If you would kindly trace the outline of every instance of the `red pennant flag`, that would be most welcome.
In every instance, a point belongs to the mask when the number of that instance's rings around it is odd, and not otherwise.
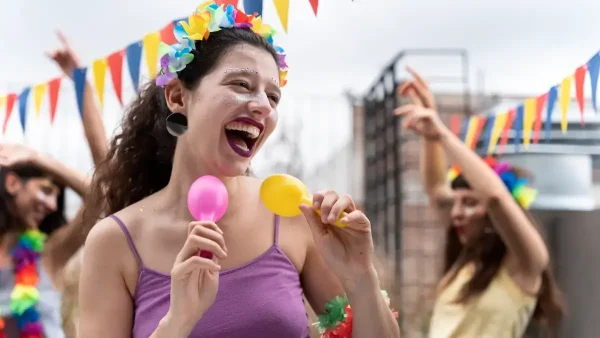
[[[220,5],[224,5],[226,6],[230,4],[237,8],[238,4],[238,0],[215,0],[215,3],[220,6]]]
[[[163,27],[159,32],[161,41],[165,43],[170,45],[175,43],[177,42],[176,38],[174,34],[174,23],[172,22]]]
[[[6,134],[7,124],[10,117],[15,103],[18,96],[14,93],[12,93],[7,95],[6,100],[6,110],[5,117],[3,125],[3,134]]]
[[[581,121],[582,127],[584,124],[584,86],[585,78],[587,71],[587,65],[582,65],[576,69],[574,75],[575,83],[576,99],[578,103],[579,108],[581,117]]]
[[[547,99],[547,93],[545,93],[536,98],[536,109],[535,114],[534,131],[533,140],[534,144],[537,144],[539,140],[539,136],[542,124],[542,110]]]
[[[450,124],[451,130],[453,134],[457,136],[460,134],[461,122],[461,116],[457,114],[453,114],[451,117]]]
[[[61,79],[60,77],[52,80],[48,82],[49,103],[50,107],[50,121],[52,125],[53,123],[55,118],[59,91],[60,87]]]
[[[503,153],[505,148],[508,141],[508,134],[509,132],[512,128],[516,111],[516,108],[512,108],[508,111],[507,115],[507,119],[502,132],[501,140],[500,145],[501,145],[498,152]]]
[[[472,149],[476,149],[477,144],[481,135],[482,131],[487,119],[486,117],[481,117],[477,119],[477,123],[476,127],[472,141],[471,146]]]
[[[316,17],[318,10],[318,0],[309,0],[310,3],[315,14]]]
[[[123,105],[122,94],[122,70],[123,58],[125,51],[121,50],[114,53],[108,56],[107,60],[114,89],[117,97],[121,105]]]

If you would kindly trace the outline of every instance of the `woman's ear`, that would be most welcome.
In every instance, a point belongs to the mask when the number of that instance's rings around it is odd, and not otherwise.
[[[22,184],[21,178],[14,173],[12,172],[8,172],[5,176],[5,189],[9,195],[14,196],[21,189],[23,182]]]
[[[187,115],[185,100],[185,96],[187,95],[187,92],[180,80],[176,79],[170,81],[165,88],[165,98],[167,106],[172,113],[179,113]]]

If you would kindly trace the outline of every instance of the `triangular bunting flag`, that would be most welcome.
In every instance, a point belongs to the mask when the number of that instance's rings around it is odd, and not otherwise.
[[[504,124],[503,129],[501,136],[499,153],[503,153],[508,142],[508,136],[511,129],[512,129],[515,117],[515,109],[513,108],[509,110],[508,111],[506,120]]]
[[[6,111],[3,126],[3,134],[5,134],[6,133],[7,125],[9,119],[12,113],[12,112],[17,96],[15,93],[11,93],[7,95],[6,100]]]
[[[288,29],[288,25],[289,5],[289,1],[291,0],[274,0],[274,2],[276,9],[278,15],[282,24],[284,30],[287,34]]]
[[[80,115],[82,119],[84,118],[83,113],[84,95],[86,78],[87,68],[78,68],[73,71],[73,78],[77,103]]]
[[[461,120],[461,116],[457,114],[453,114],[451,117],[450,124],[451,130],[454,135],[459,136],[460,132]]]
[[[563,79],[560,85],[559,94],[559,102],[561,110],[561,129],[563,134],[567,133],[568,123],[567,116],[569,108],[571,97],[571,92],[572,76],[568,76]]]
[[[581,117],[581,121],[582,127],[585,123],[584,118],[584,88],[585,76],[587,72],[586,65],[582,65],[576,69],[575,74],[574,72],[575,86],[576,98],[579,108]]]
[[[525,100],[524,107],[523,130],[523,141],[525,149],[528,149],[530,144],[532,131],[536,115],[536,105],[537,101],[534,97],[529,99]]]
[[[486,126],[485,127],[485,131],[483,134],[483,139],[484,143],[483,150],[489,153],[490,143],[493,128],[495,123],[496,117],[496,115],[491,115],[487,120]]]
[[[53,124],[55,117],[57,109],[57,104],[60,87],[61,79],[60,77],[52,80],[48,82],[49,103],[50,115],[50,120],[51,124]]]
[[[146,63],[150,78],[155,78],[157,74],[158,58],[158,50],[160,42],[160,36],[158,32],[154,32],[145,35],[143,39],[143,44],[145,56]]]
[[[4,108],[6,102],[7,96],[1,96],[0,99],[0,109]]]
[[[546,111],[545,130],[545,138],[546,142],[550,141],[551,126],[552,120],[551,118],[557,98],[558,94],[558,90],[557,86],[552,86],[548,92],[547,97]]]
[[[262,16],[263,6],[263,0],[243,0],[243,5],[245,13],[249,14],[258,13],[258,15]]]
[[[142,48],[142,44],[139,40],[138,42],[133,43],[126,47],[126,53],[129,72],[133,85],[135,91],[138,92],[139,88],[140,68],[141,56]]]
[[[166,44],[170,45],[174,44],[178,41],[177,40],[174,34],[174,24],[175,23],[171,22],[168,24],[159,31],[160,36],[160,40]]]
[[[111,54],[107,58],[107,60],[111,78],[115,92],[121,106],[123,105],[122,94],[122,78],[123,58],[125,51],[121,50]]]
[[[105,92],[104,88],[106,75],[107,63],[106,59],[102,58],[103,59],[98,59],[93,62],[92,67],[93,74],[95,87],[99,101],[100,109],[103,110],[104,98],[104,92]]]
[[[597,90],[598,80],[600,68],[600,53],[596,53],[588,62],[587,67],[590,78],[591,86],[591,90],[592,104],[595,112],[599,111],[598,110],[597,103]]]
[[[486,122],[486,117],[479,116],[477,120],[476,121],[475,129],[473,137],[471,141],[471,149],[476,149],[479,140],[484,126]]]
[[[28,87],[23,90],[20,94],[18,98],[19,104],[18,102],[19,115],[23,133],[25,133],[26,129],[27,106],[28,99],[31,88]]]
[[[539,140],[539,136],[542,124],[542,111],[547,98],[547,93],[541,95],[536,98],[536,109],[534,127],[533,142],[537,144]]]
[[[513,143],[515,147],[515,152],[518,152],[519,150],[520,143],[522,138],[523,124],[524,114],[524,107],[522,104],[517,107],[513,124],[514,126],[515,136],[513,140]]]
[[[41,107],[42,101],[47,89],[47,83],[43,83],[36,85],[33,89],[34,95],[34,99],[35,115],[36,119],[39,118]]]
[[[318,9],[318,0],[309,0],[310,3],[314,13],[315,13],[315,17],[317,15]]]
[[[507,120],[508,113],[504,112],[506,113],[501,113],[495,116],[495,119],[492,128],[489,145],[488,146],[488,154],[492,154],[494,151],[498,142],[500,135],[501,135]]]
[[[462,127],[460,132],[460,136],[459,138],[465,143],[466,143],[467,131],[468,133],[470,123],[471,121],[470,117],[465,117],[463,121]]]

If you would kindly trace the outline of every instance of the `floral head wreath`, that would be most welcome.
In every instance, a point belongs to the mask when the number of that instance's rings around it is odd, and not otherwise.
[[[509,163],[505,162],[498,162],[494,157],[486,157],[484,160],[496,173],[501,179],[507,188],[520,206],[525,209],[529,209],[530,205],[535,199],[537,195],[537,191],[529,186],[529,180],[526,178],[518,178]],[[457,178],[461,174],[459,166],[453,165],[449,171],[447,177],[450,182]]]
[[[272,44],[278,56],[280,79],[280,87],[285,86],[288,67],[285,60],[286,54],[284,50],[273,43],[273,37],[276,32],[272,27],[262,22],[262,18],[256,14],[248,15],[244,13],[239,9],[230,4],[226,6],[217,4],[212,0],[199,5],[194,13],[188,17],[187,21],[179,21],[174,28],[174,34],[178,42],[170,46],[161,42],[159,47],[160,63],[160,72],[156,79],[156,84],[162,87],[166,86],[171,80],[177,77],[177,73],[183,70],[194,58],[192,52],[195,48],[195,41],[208,39],[211,32],[215,32],[225,28],[248,28]]]

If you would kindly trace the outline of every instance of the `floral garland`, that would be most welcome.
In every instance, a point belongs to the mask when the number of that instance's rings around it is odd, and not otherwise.
[[[318,321],[314,325],[318,328],[321,338],[352,338],[352,329],[353,319],[352,310],[346,295],[343,297],[338,296],[328,302],[325,307],[325,313],[318,316]],[[387,291],[381,290],[382,295],[384,298],[387,305],[390,306],[390,300]],[[394,311],[393,313],[394,317],[398,318],[398,313]]]
[[[261,17],[256,14],[248,15],[233,5],[218,5],[212,0],[199,5],[194,13],[188,17],[187,21],[179,21],[174,28],[174,35],[178,42],[170,46],[162,42],[159,46],[160,64],[160,72],[156,79],[156,84],[162,87],[166,86],[171,80],[177,77],[177,73],[183,70],[194,58],[192,52],[195,48],[195,41],[207,40],[212,32],[216,32],[224,28],[247,28],[263,38],[274,47],[278,57],[280,80],[279,87],[285,87],[288,68],[285,58],[287,53],[280,47],[273,44],[273,37],[276,32],[271,26],[263,23]]]
[[[528,186],[529,180],[525,178],[519,178],[511,167],[509,163],[505,162],[498,162],[494,157],[487,157],[483,159],[496,173],[501,179],[514,198],[521,207],[525,209],[528,209],[537,196],[537,190]],[[459,166],[454,165],[448,172],[447,177],[448,181],[452,181],[461,174]]]
[[[46,239],[46,235],[38,230],[29,230],[20,235],[16,248],[11,253],[14,265],[15,281],[15,285],[11,294],[10,308],[13,316],[16,320],[20,333],[20,338],[43,338],[43,328],[40,320],[40,316],[35,307],[39,299],[39,291],[37,287],[39,280],[37,265],[40,255],[43,250]],[[5,325],[4,321],[0,318],[0,338],[6,338],[6,334],[4,330]]]

